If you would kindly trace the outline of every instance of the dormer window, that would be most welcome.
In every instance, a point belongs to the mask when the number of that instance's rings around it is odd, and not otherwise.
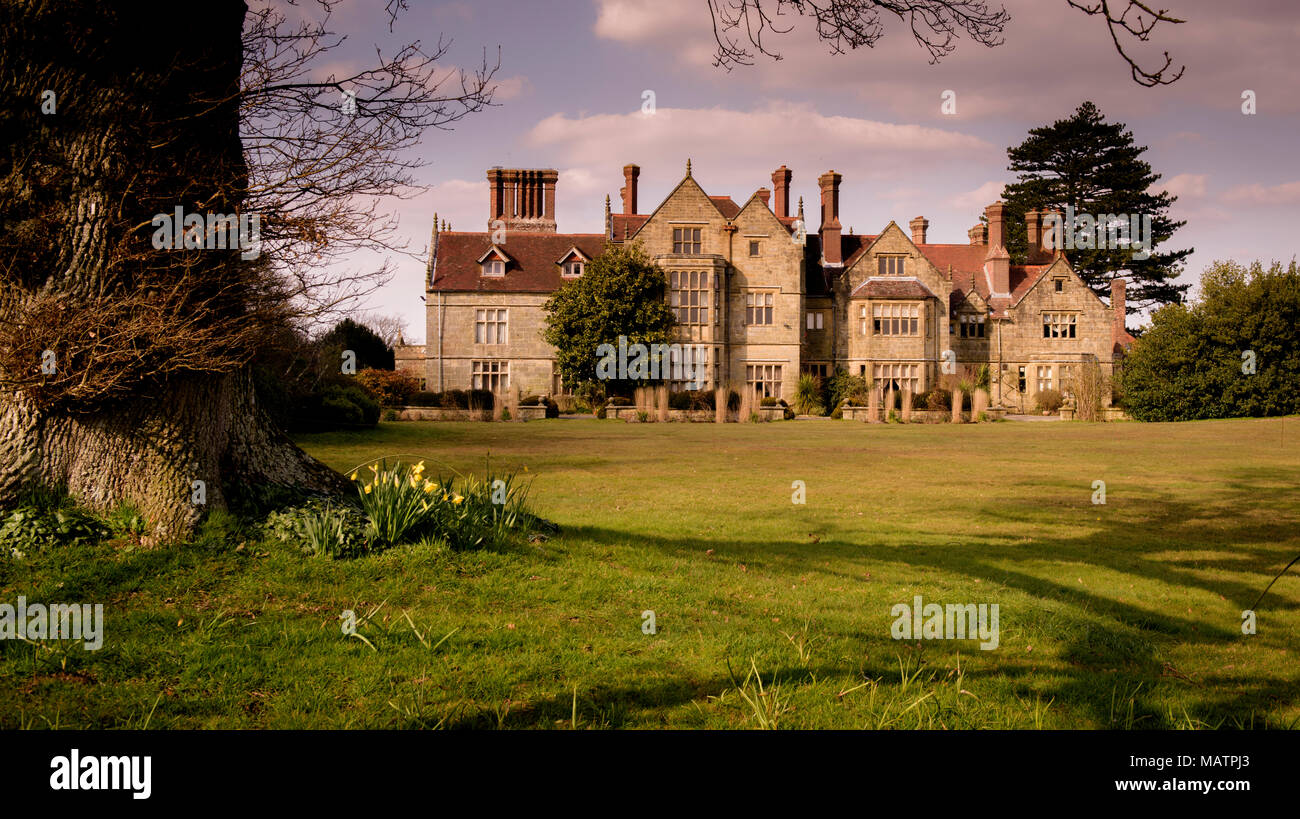
[[[506,272],[506,266],[512,259],[500,246],[492,245],[476,260],[481,268],[481,275],[485,277],[504,277]]]
[[[563,278],[578,278],[584,274],[586,263],[590,261],[589,257],[576,246],[572,246],[564,255],[557,259],[555,263],[560,269]]]

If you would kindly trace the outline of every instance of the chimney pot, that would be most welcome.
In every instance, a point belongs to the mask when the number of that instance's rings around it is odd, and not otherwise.
[[[789,217],[789,190],[792,178],[792,172],[783,164],[772,175],[773,189],[775,193],[775,205],[774,212],[777,217],[785,218]]]
[[[763,202],[765,206],[770,206],[771,191],[765,187],[759,189],[756,193],[759,199]]]
[[[839,217],[839,186],[843,176],[832,170],[817,178],[821,194],[821,225],[820,229],[823,259],[828,265],[842,265],[841,228]]]
[[[910,221],[909,225],[911,229],[913,243],[919,245],[927,243],[927,231],[929,223],[924,217],[919,216]]]
[[[621,191],[624,214],[635,214],[637,210],[637,192],[638,185],[637,181],[640,171],[639,165],[629,164],[624,166],[625,187]]]
[[[1026,212],[1025,217],[1027,236],[1028,253],[1031,261],[1041,256],[1043,252],[1042,231],[1042,221],[1043,213],[1035,209]]]

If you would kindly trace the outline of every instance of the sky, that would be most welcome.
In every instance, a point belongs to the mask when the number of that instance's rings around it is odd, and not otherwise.
[[[1214,260],[1289,262],[1296,254],[1300,204],[1300,59],[1300,4],[1292,0],[1161,0],[1181,24],[1158,26],[1148,44],[1132,49],[1145,65],[1159,65],[1165,50],[1186,73],[1172,85],[1144,89],[1133,82],[1101,19],[1085,16],[1062,0],[1005,0],[1010,17],[1002,45],[990,49],[962,36],[953,52],[934,65],[903,22],[889,18],[877,46],[833,56],[807,19],[784,17],[789,33],[767,42],[783,59],[758,56],[753,66],[714,67],[713,36],[707,0],[412,1],[390,34],[382,0],[347,0],[336,9],[329,27],[349,39],[333,59],[342,67],[414,40],[452,40],[445,65],[449,72],[500,56],[495,105],[457,123],[451,131],[430,131],[414,151],[427,165],[415,174],[427,192],[390,203],[413,253],[426,249],[435,213],[455,230],[487,230],[486,170],[493,166],[559,169],[556,213],[559,232],[601,233],[606,194],[617,213],[624,164],[640,165],[639,210],[649,213],[682,178],[688,158],[705,191],[744,202],[783,164],[793,171],[791,201],[803,196],[811,228],[817,226],[817,177],[831,168],[841,173],[841,221],[859,233],[877,234],[892,220],[904,228],[915,215],[928,218],[930,242],[967,242],[967,231],[1013,176],[1007,169],[1006,147],[1022,143],[1029,130],[1069,116],[1084,99],[1096,103],[1108,121],[1125,123],[1160,179],[1155,185],[1179,197],[1170,215],[1187,223],[1162,249],[1194,248],[1180,282],[1194,284]],[[396,256],[397,274],[362,309],[406,318],[408,343],[424,341],[424,262]],[[347,260],[351,267],[378,266],[381,259],[362,252]],[[1243,93],[1253,92],[1255,114],[1243,113]],[[955,102],[955,114],[942,111],[946,91]],[[645,92],[653,92],[654,113],[644,113]]]

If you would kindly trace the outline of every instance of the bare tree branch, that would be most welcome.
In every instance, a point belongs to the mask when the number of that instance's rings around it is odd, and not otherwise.
[[[1094,3],[1079,2],[1075,0],[1067,0],[1070,6],[1079,10],[1090,16],[1101,15],[1106,22],[1115,49],[1130,67],[1132,80],[1143,87],[1172,84],[1184,74],[1185,66],[1180,67],[1175,75],[1166,78],[1165,73],[1171,68],[1172,60],[1168,51],[1164,51],[1164,64],[1154,72],[1145,70],[1129,55],[1119,37],[1121,31],[1141,42],[1148,42],[1151,33],[1159,22],[1178,24],[1186,21],[1171,17],[1166,9],[1154,10],[1140,0],[1121,0],[1127,4],[1117,17],[1112,9],[1112,0],[1098,0]],[[1134,20],[1129,20],[1130,12],[1134,12]],[[1146,20],[1142,16],[1143,11],[1149,16]]]

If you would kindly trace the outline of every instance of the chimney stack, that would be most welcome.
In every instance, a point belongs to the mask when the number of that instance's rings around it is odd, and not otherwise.
[[[757,189],[756,195],[765,205],[770,207],[770,203],[771,191],[765,187]]]
[[[1025,217],[1028,253],[1030,262],[1038,258],[1043,254],[1042,233],[1042,219],[1043,213],[1035,209],[1026,212]]]
[[[821,199],[821,224],[820,229],[823,260],[826,264],[838,266],[843,264],[841,241],[842,227],[839,220],[839,186],[843,176],[832,170],[818,177]]]
[[[917,245],[926,244],[927,231],[929,223],[924,217],[919,216],[910,221],[909,225],[911,229],[912,237],[912,242]]]
[[[555,187],[558,181],[558,172],[554,169],[506,169],[495,167],[487,171],[489,186],[489,230],[494,230],[493,222],[503,219],[507,230],[526,232],[555,233]]]
[[[624,166],[625,187],[620,190],[624,214],[637,214],[637,197],[638,179],[640,170],[639,166],[634,164]]]
[[[987,227],[981,222],[968,230],[968,235],[971,245],[986,245],[988,240],[987,231]]]
[[[984,265],[992,297],[1009,297],[1010,293],[1010,258],[1005,246],[1004,222],[1005,212],[1005,203],[998,201],[986,207],[986,215],[988,222],[988,244],[989,248]]]
[[[1040,211],[1040,246],[1044,256],[1054,259],[1063,255],[1060,241],[1063,237],[1063,231],[1069,228],[1061,223],[1064,217],[1062,212],[1057,210]],[[1053,239],[1054,246],[1049,252],[1046,246],[1048,231],[1042,231],[1048,216],[1056,216],[1055,224],[1061,227],[1061,231]]]
[[[775,193],[775,205],[774,212],[776,216],[783,218],[789,218],[789,190],[792,179],[792,172],[783,165],[772,174],[773,189]]]
[[[1116,341],[1120,340],[1126,332],[1126,280],[1122,278],[1114,278],[1111,282],[1111,306],[1113,313],[1113,334]]]

